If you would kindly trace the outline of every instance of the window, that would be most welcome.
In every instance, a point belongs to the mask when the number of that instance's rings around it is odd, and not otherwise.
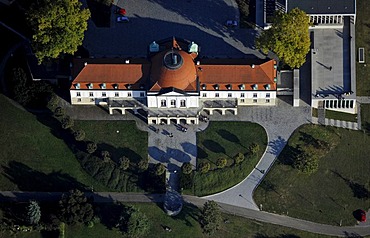
[[[91,91],[89,94],[90,97],[93,97],[94,95],[93,91],[92,93]]]
[[[130,97],[132,96],[132,93],[130,92],[128,92],[127,96]]]
[[[172,99],[170,102],[171,107],[176,107],[176,100]]]
[[[270,98],[270,93],[266,93],[266,98]]]
[[[257,103],[257,99],[253,99],[253,103]]]
[[[257,98],[257,93],[253,93],[253,98]]]
[[[115,92],[115,97],[119,97],[119,93],[117,92]]]
[[[102,92],[102,97],[106,97],[106,92]]]
[[[270,103],[270,99],[266,99],[266,103]]]
[[[232,97],[232,93],[228,93],[228,97],[231,98]]]
[[[207,97],[207,93],[203,93],[202,97]]]
[[[216,92],[215,97],[219,97],[219,93],[217,93]]]
[[[78,92],[76,94],[77,97],[81,96],[81,94],[82,93]]]
[[[93,97],[92,99],[91,97],[90,102],[94,102],[95,101]]]
[[[186,100],[181,100],[180,103],[180,107],[186,107]]]
[[[81,98],[79,98],[78,97],[77,102],[81,102]]]
[[[140,97],[145,97],[145,93],[144,92],[140,92]]]
[[[161,107],[166,107],[166,100],[161,100]]]
[[[245,97],[245,93],[241,93],[241,97],[244,98]]]
[[[243,103],[245,102],[245,99],[241,99],[240,102]]]

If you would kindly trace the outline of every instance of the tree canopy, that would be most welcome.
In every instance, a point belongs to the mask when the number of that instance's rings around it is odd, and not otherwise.
[[[87,21],[90,17],[90,11],[87,9],[81,9],[82,4],[77,0],[42,0],[39,4],[32,6],[30,10],[27,13],[27,19],[29,22],[33,31],[32,47],[39,63],[43,62],[45,58],[57,58],[62,53],[73,54],[82,43],[84,37],[84,33],[87,29]]]
[[[310,42],[309,31],[310,21],[305,12],[297,8],[296,8],[287,13],[278,12],[273,21],[271,28],[263,32],[256,40],[256,47],[261,49],[266,54],[269,50],[273,52],[285,63],[292,68],[298,68],[303,65],[306,59],[306,56],[310,49]]]
[[[67,224],[84,223],[91,221],[94,215],[93,207],[84,194],[84,193],[76,189],[77,190],[71,190],[69,194],[64,194],[62,198],[59,202],[59,204],[61,211],[60,217],[62,221],[66,222]]]
[[[209,201],[204,204],[200,219],[200,222],[202,226],[204,233],[211,235],[215,233],[220,227],[222,220],[222,215],[220,209],[218,205],[215,201]]]

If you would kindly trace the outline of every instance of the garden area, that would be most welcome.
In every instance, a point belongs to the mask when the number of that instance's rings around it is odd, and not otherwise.
[[[262,204],[265,211],[286,215],[312,221],[334,225],[354,225],[356,221],[356,211],[360,209],[369,210],[370,188],[368,173],[370,169],[370,164],[368,159],[370,138],[367,134],[359,131],[353,131],[340,128],[327,127],[315,125],[304,125],[296,130],[293,134],[272,168],[255,192],[254,197],[257,204]]]
[[[267,138],[265,130],[258,124],[247,122],[211,122],[205,131],[197,133],[197,147],[198,153],[197,157],[198,171],[194,171],[188,174],[183,172],[181,179],[181,185],[184,193],[191,194],[198,196],[203,196],[219,192],[231,187],[242,181],[250,173],[261,157],[266,148]]]
[[[361,116],[362,128],[366,133],[370,133],[370,104],[361,104]]]
[[[370,37],[370,18],[367,16],[370,11],[370,6],[367,0],[357,0],[356,3],[357,4],[356,8],[357,12],[356,19],[356,67],[357,89],[357,95],[362,96],[370,96],[370,82],[369,78],[370,72],[370,67],[366,66],[366,63],[362,64],[358,63],[358,48],[362,47],[365,48],[365,59],[366,61],[370,60],[370,41],[368,40]]]

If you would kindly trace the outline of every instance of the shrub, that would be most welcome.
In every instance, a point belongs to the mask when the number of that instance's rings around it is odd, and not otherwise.
[[[161,163],[157,163],[155,166],[155,174],[159,176],[163,174],[166,170],[166,169],[165,165]]]
[[[198,166],[199,171],[202,173],[207,173],[210,169],[210,163],[208,162],[202,161],[204,162],[200,162]]]
[[[71,128],[74,124],[74,123],[73,119],[68,116],[64,117],[61,121],[61,125],[63,129],[66,129]]]
[[[215,233],[220,228],[222,220],[222,215],[219,206],[216,202],[212,201],[207,201],[204,205],[201,213],[200,222],[202,226],[203,230],[207,235],[211,235]]]
[[[110,160],[110,155],[109,151],[102,151],[101,154],[101,156],[104,162],[109,162]]]
[[[86,147],[86,151],[91,154],[95,152],[97,148],[97,144],[93,142],[88,142]]]
[[[127,170],[129,168],[130,164],[130,159],[126,157],[121,157],[119,160],[119,168],[123,170]]]
[[[138,163],[137,165],[140,170],[144,171],[148,169],[149,164],[149,160],[147,159],[141,159]]]
[[[244,161],[245,158],[244,154],[239,152],[234,158],[235,164],[239,164]]]
[[[252,143],[249,147],[249,152],[253,155],[258,153],[260,148],[259,149],[259,145],[255,143]]]
[[[184,163],[183,164],[181,168],[182,172],[182,173],[186,174],[190,174],[192,172],[193,168],[192,164],[190,162],[186,162]]]
[[[76,141],[83,141],[85,138],[85,131],[83,130],[76,130],[78,131],[74,131],[73,134],[74,137]]]
[[[309,174],[311,174],[317,171],[318,169],[319,164],[319,160],[317,156],[303,152],[296,157],[294,162],[293,167],[299,170],[304,173]]]
[[[60,107],[57,107],[54,111],[54,115],[57,117],[61,117],[65,115],[65,112],[64,108]]]
[[[193,176],[192,174],[188,174],[182,173],[180,176],[180,188],[183,189],[191,189],[193,184]]]
[[[217,167],[220,168],[220,169],[225,167],[227,163],[227,159],[225,158],[219,158],[216,163]]]

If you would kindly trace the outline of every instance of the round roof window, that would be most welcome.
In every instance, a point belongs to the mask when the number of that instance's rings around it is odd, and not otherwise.
[[[179,68],[181,67],[183,63],[183,59],[181,55],[175,52],[169,51],[171,52],[166,53],[163,59],[164,64],[166,68],[174,70]]]

